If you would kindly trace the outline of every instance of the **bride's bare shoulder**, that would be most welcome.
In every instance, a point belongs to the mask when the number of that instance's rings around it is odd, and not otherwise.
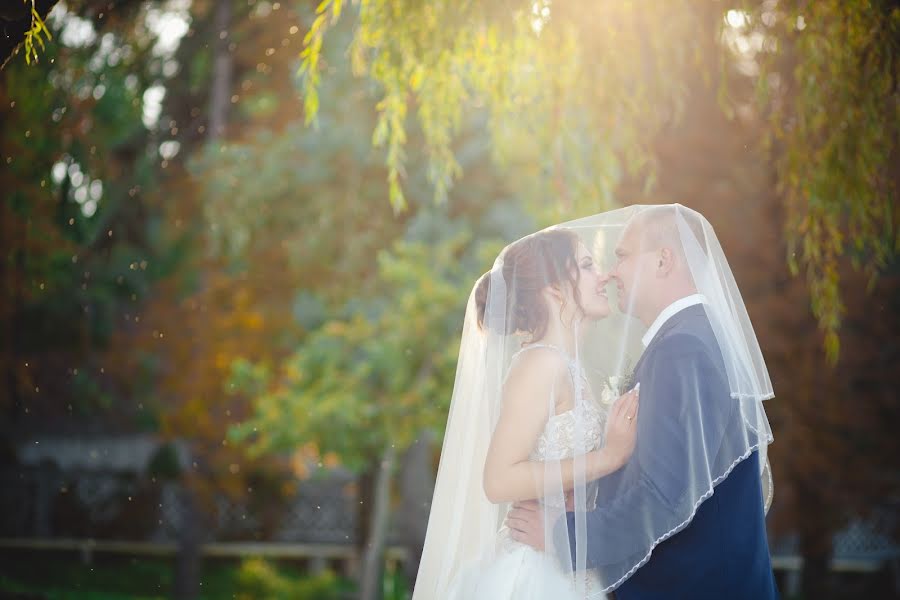
[[[568,377],[568,366],[564,356],[554,349],[545,347],[534,347],[518,354],[511,365],[504,385],[506,398],[530,402],[531,398],[540,395],[546,398],[552,390]]]

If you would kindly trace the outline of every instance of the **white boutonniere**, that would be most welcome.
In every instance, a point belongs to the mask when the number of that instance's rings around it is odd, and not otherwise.
[[[627,375],[613,375],[608,377],[603,385],[600,396],[599,403],[608,408],[623,394],[631,389],[634,384],[634,374],[626,368]]]
[[[619,387],[622,376],[614,375],[607,378],[603,385],[600,396],[600,404],[607,408],[611,406],[619,396]]]

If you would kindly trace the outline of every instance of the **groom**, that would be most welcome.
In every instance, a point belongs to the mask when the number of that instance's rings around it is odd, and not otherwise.
[[[743,452],[747,437],[739,403],[732,400],[724,360],[704,305],[708,300],[698,293],[690,272],[672,207],[658,207],[637,214],[626,227],[615,250],[618,262],[610,274],[618,288],[619,308],[644,323],[648,329],[642,340],[645,349],[633,375],[642,386],[636,448],[629,462],[617,472],[597,482],[600,487],[596,510],[586,513],[586,564],[602,575],[613,565],[633,565],[639,567],[603,584],[614,589],[616,600],[685,599],[765,600],[778,598],[766,536],[758,451]],[[543,550],[543,523],[534,501],[518,503],[506,519],[515,539]],[[697,474],[711,466],[728,476],[716,483],[713,493],[695,508],[690,501]],[[555,525],[553,537],[567,547],[574,536],[573,514],[569,513]],[[699,220],[691,212],[685,222],[702,245],[704,238]],[[663,520],[661,540],[640,533],[659,529],[656,520]],[[670,530],[665,519],[675,521]],[[735,454],[740,460],[731,468]]]

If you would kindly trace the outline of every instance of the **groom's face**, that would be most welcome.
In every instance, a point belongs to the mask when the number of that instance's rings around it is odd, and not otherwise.
[[[649,289],[654,280],[653,269],[654,257],[653,252],[644,250],[642,246],[642,237],[636,226],[627,226],[624,231],[615,249],[616,261],[610,276],[617,286],[618,290],[618,307],[622,312],[641,318],[642,312],[641,298],[653,292]]]

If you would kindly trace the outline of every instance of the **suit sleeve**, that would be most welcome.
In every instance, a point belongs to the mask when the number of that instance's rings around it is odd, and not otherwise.
[[[605,565],[618,565],[633,560],[636,565],[657,542],[649,537],[659,531],[666,532],[679,524],[678,518],[697,464],[705,464],[710,450],[718,448],[734,409],[723,373],[699,338],[685,334],[676,334],[662,340],[648,357],[642,377],[638,429],[635,452],[624,468],[598,481],[599,492],[596,510],[586,513],[586,559],[588,568],[601,568]],[[568,538],[572,542],[562,544],[574,554],[573,514],[556,524],[553,536],[558,540]]]

